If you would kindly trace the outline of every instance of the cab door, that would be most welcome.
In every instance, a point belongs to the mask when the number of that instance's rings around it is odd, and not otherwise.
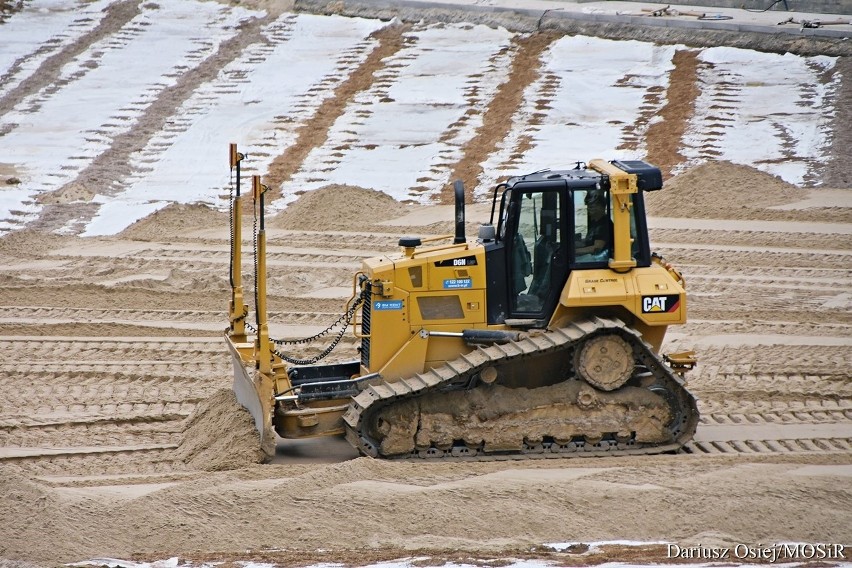
[[[513,188],[505,225],[505,241],[507,258],[509,313],[511,318],[526,319],[548,319],[556,304],[567,277],[569,253],[567,204],[568,192],[563,184],[531,184]]]

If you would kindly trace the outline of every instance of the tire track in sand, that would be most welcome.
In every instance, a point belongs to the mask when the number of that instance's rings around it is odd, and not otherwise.
[[[37,70],[0,98],[0,117],[9,112],[25,98],[51,85],[58,85],[62,68],[103,38],[116,34],[135,17],[139,14],[140,0],[123,0],[109,5],[101,22],[93,29],[59,51],[42,61]],[[0,78],[0,82],[4,81],[16,72],[21,62],[16,62],[9,71]],[[8,123],[0,132],[1,137],[16,125]]]
[[[527,36],[515,36],[512,40],[512,49],[511,67],[507,80],[501,85],[482,116],[482,124],[475,135],[463,148],[463,156],[451,170],[450,180],[462,179],[469,189],[466,195],[471,196],[484,169],[483,164],[489,155],[495,151],[500,141],[504,140],[513,124],[512,118],[518,111],[523,103],[525,90],[539,78],[541,73],[541,56],[560,36],[553,33],[538,32]],[[452,188],[448,187],[441,193],[440,200],[444,203],[453,203],[454,199]]]
[[[328,131],[338,118],[343,115],[348,104],[358,93],[369,89],[375,80],[375,75],[385,68],[385,61],[403,48],[407,40],[402,36],[411,26],[391,24],[373,33],[369,36],[378,40],[378,44],[359,67],[353,70],[347,79],[335,89],[334,95],[324,100],[312,117],[297,130],[295,143],[283,154],[273,160],[264,179],[264,183],[269,186],[271,192],[267,202],[271,202],[281,196],[281,185],[294,175],[312,150],[322,146],[328,138]]]
[[[222,42],[214,53],[181,75],[175,85],[163,88],[152,103],[148,105],[130,130],[112,138],[108,149],[97,156],[72,180],[57,190],[58,195],[74,186],[99,187],[104,192],[112,181],[127,178],[132,172],[131,155],[144,149],[150,139],[165,129],[175,110],[197,90],[201,84],[216,76],[220,70],[239,56],[247,46],[258,41],[262,27],[275,19],[276,15],[272,12],[261,18],[250,18],[242,22],[235,36]],[[85,207],[71,208],[48,204],[40,213],[38,218],[30,224],[32,228],[50,230],[74,221],[74,230],[81,230],[94,217],[98,208],[95,203]]]

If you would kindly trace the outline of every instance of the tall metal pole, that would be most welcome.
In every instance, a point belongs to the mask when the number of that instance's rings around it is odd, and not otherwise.
[[[264,374],[270,375],[272,371],[272,350],[269,337],[266,301],[267,293],[266,287],[267,279],[266,254],[266,242],[264,214],[264,194],[267,188],[260,183],[260,176],[256,175],[252,177],[254,202],[259,220],[259,228],[257,236],[256,289],[256,308],[258,331],[256,341],[256,359],[259,371]]]
[[[231,171],[236,171],[236,187],[232,202],[231,221],[232,230],[231,239],[230,279],[231,287],[231,298],[229,304],[230,335],[238,342],[245,342],[245,318],[247,313],[242,286],[242,266],[241,255],[242,239],[240,185],[241,181],[240,162],[245,156],[237,151],[237,144],[231,143],[229,150]]]

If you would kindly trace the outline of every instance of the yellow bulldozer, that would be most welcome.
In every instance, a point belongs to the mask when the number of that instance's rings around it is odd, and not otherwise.
[[[661,453],[676,451],[692,438],[698,421],[696,400],[685,388],[684,374],[695,365],[694,353],[660,354],[667,326],[686,323],[686,297],[682,274],[650,250],[642,193],[662,189],[661,170],[642,161],[591,161],[566,170],[546,170],[507,179],[493,190],[490,222],[481,226],[476,240],[465,237],[464,186],[455,181],[455,234],[432,238],[401,237],[398,254],[365,259],[353,278],[353,293],[338,323],[360,340],[360,359],[320,365],[316,362],[338,342],[339,337],[319,356],[301,360],[284,354],[269,334],[266,303],[266,232],[264,222],[264,185],[253,175],[255,282],[255,324],[250,324],[242,285],[240,163],[244,157],[232,143],[229,162],[236,173],[236,191],[232,198],[229,326],[225,336],[234,364],[234,392],[253,417],[265,452],[274,453],[275,435],[292,439],[342,434],[364,456],[395,459],[508,459]]]

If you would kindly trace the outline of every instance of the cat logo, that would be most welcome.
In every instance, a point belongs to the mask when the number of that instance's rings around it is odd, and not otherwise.
[[[642,296],[642,313],[671,313],[677,311],[680,306],[680,295],[665,295],[663,296]]]

